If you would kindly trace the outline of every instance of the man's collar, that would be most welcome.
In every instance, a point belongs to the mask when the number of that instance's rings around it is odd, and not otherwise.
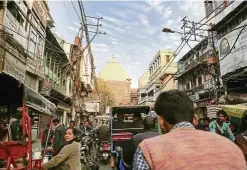
[[[171,129],[184,128],[193,128],[195,127],[191,124],[193,123],[187,122],[182,122],[175,124],[173,128]]]

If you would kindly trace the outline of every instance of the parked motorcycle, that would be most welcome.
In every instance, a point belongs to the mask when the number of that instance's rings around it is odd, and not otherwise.
[[[100,146],[100,150],[99,157],[101,157],[105,165],[107,165],[109,161],[110,156],[111,158],[110,149],[110,143],[107,141],[103,141]]]
[[[80,147],[81,155],[81,162],[82,166],[84,166],[87,170],[91,170],[98,169],[94,167],[97,167],[96,156],[96,151],[94,139],[93,140],[92,134],[89,133],[91,132],[85,132],[85,133],[82,138],[81,143],[81,149]]]

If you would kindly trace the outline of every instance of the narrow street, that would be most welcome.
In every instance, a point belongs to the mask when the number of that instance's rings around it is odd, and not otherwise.
[[[100,170],[109,170],[110,169],[110,165],[109,164],[107,165],[102,164],[104,163],[100,163]]]

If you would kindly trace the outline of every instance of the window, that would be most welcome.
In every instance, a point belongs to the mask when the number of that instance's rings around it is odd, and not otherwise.
[[[36,44],[36,40],[37,36],[36,38],[36,32],[32,29],[30,33],[29,48],[28,47],[29,51],[28,49],[30,55],[32,56],[30,57],[34,57],[35,55]]]
[[[170,56],[168,55],[166,55],[166,62],[167,64],[170,60]]]
[[[21,15],[17,6],[15,3],[15,1],[8,1],[7,6],[7,8],[11,14],[12,14],[22,27],[24,26],[24,19],[22,15]]]
[[[189,90],[190,88],[190,84],[188,83],[190,82],[186,83],[186,89]]]
[[[202,84],[202,77],[200,77],[202,76],[198,77],[198,85],[201,86]]]

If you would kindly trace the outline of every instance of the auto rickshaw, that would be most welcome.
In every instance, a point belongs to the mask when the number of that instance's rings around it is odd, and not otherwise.
[[[246,127],[243,127],[243,122],[246,118],[247,120],[247,106],[243,105],[220,105],[222,109],[226,112],[232,124],[237,128],[234,133],[235,136],[247,129],[243,129]]]
[[[10,170],[10,169],[17,170],[27,170],[42,169],[41,167],[42,157],[36,158],[33,157],[32,146],[32,127],[33,121],[30,116],[30,111],[37,113],[41,120],[41,115],[46,115],[45,117],[49,121],[47,122],[42,119],[43,123],[39,121],[38,125],[38,129],[42,130],[42,124],[46,124],[44,126],[51,122],[53,114],[56,110],[56,106],[38,93],[34,91],[21,82],[17,80],[12,76],[4,73],[0,73],[0,107],[7,107],[6,112],[0,115],[3,120],[8,120],[10,116],[14,116],[16,113],[16,108],[22,108],[21,119],[19,119],[22,125],[21,139],[17,141],[13,141],[12,139],[7,139],[0,142],[0,160],[4,163],[1,169]],[[5,123],[8,124],[8,122]]]
[[[132,169],[132,166],[133,158],[135,150],[131,139],[135,134],[143,132],[144,129],[142,125],[142,127],[135,127],[133,126],[133,122],[129,122],[129,117],[133,116],[135,114],[142,114],[142,118],[150,112],[150,107],[148,106],[119,106],[115,107],[111,107],[111,119],[110,123],[111,135],[111,147],[112,159],[111,166],[119,170],[124,168],[126,170]],[[124,120],[128,120],[126,121],[124,123]]]

